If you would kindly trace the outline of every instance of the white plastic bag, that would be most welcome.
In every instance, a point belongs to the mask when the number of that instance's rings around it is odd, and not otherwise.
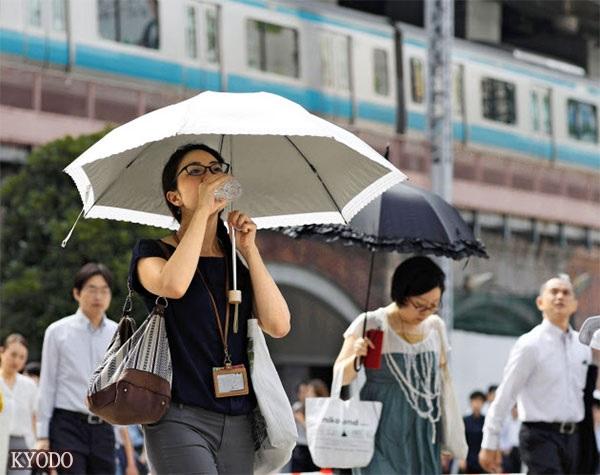
[[[372,459],[374,451],[375,437],[382,409],[382,403],[375,401],[360,401],[357,396],[345,401],[340,398],[343,373],[335,370],[330,398],[307,398],[305,402],[306,408],[306,425],[308,445],[314,463],[319,467],[338,468],[355,468],[367,466]]]
[[[256,319],[248,319],[248,350],[251,380],[258,404],[258,411],[255,411],[254,431],[255,447],[254,474],[266,474],[278,471],[289,461],[298,436],[292,409],[269,353],[264,336]]]

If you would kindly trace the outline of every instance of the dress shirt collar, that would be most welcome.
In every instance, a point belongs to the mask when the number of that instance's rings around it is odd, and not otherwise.
[[[96,331],[102,329],[106,326],[106,322],[107,318],[106,314],[103,315],[99,326],[96,328],[93,326],[90,320],[82,310],[79,307],[76,313],[76,317],[78,324],[90,331]]]
[[[544,318],[541,324],[542,330],[549,333],[553,336],[558,338],[563,336],[563,335],[569,338],[573,335],[573,328],[569,325],[566,331],[564,331],[558,326],[553,323],[547,318]]]

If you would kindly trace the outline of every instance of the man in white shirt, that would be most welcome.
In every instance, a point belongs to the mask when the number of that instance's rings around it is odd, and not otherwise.
[[[115,472],[115,440],[113,427],[88,411],[85,403],[89,380],[96,368],[100,363],[117,328],[117,323],[107,318],[105,313],[110,304],[112,276],[103,264],[89,263],[81,268],[75,278],[73,295],[79,306],[76,313],[52,323],[46,330],[43,345],[37,423],[38,449],[72,452],[74,462],[70,468],[59,468],[58,473],[98,473],[109,474]]]
[[[569,319],[577,309],[577,301],[570,281],[565,274],[545,282],[535,303],[543,316],[543,322],[528,333],[520,337],[511,351],[504,373],[503,378],[485,421],[482,447],[479,456],[481,466],[488,471],[498,473],[502,471],[499,441],[502,426],[516,400],[522,426],[519,437],[521,458],[531,473],[575,473],[578,465],[580,446],[578,423],[584,419],[583,393],[585,386],[588,366],[591,362],[591,350],[579,342],[577,333],[569,324]]]

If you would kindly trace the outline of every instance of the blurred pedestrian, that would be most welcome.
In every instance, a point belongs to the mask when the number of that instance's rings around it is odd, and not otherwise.
[[[381,417],[375,440],[375,453],[369,465],[359,470],[363,474],[386,474],[397,473],[426,474],[441,473],[441,397],[442,389],[441,376],[442,366],[447,364],[447,345],[444,323],[436,313],[445,287],[443,271],[430,259],[421,256],[411,258],[400,264],[394,272],[391,285],[391,297],[393,302],[387,306],[359,316],[344,333],[345,341],[335,364],[335,371],[343,371],[343,384],[348,384],[356,378],[355,359],[375,351],[376,347],[371,339],[363,337],[363,323],[367,319],[367,330],[379,330],[383,332],[381,363],[366,367],[366,382],[360,393],[361,400],[381,401],[383,405]],[[467,453],[455,455],[463,458]],[[465,438],[461,427],[460,437]]]
[[[23,374],[29,377],[38,385],[39,383],[40,374],[41,370],[41,366],[40,362],[35,361],[31,361],[26,364]]]
[[[128,426],[115,427],[116,451],[116,475],[139,475],[136,452],[132,443],[129,432]]]
[[[102,263],[87,263],[75,275],[72,294],[79,306],[76,313],[54,322],[45,331],[42,354],[37,427],[38,449],[71,452],[74,461],[70,468],[59,467],[58,473],[98,473],[111,474],[115,472],[115,439],[113,427],[88,411],[85,403],[89,380],[102,359],[117,328],[117,323],[105,316],[111,300],[112,274]]]
[[[502,465],[504,473],[519,473],[521,470],[521,461],[519,449],[519,434],[521,426],[521,423],[518,418],[518,410],[517,405],[514,405],[508,418],[503,425],[500,435],[500,439],[499,446],[502,453]]]
[[[481,414],[481,410],[486,400],[486,397],[483,392],[478,390],[471,393],[469,397],[471,413],[463,418],[465,427],[466,439],[468,447],[468,452],[467,457],[463,464],[462,469],[466,473],[482,473],[483,470],[478,461],[478,456],[481,446],[483,434],[483,428],[485,417]]]
[[[305,399],[309,388],[308,381],[301,381],[296,388],[296,400],[292,406],[298,434],[297,443],[293,450],[289,470],[294,473],[299,472],[303,472],[318,471],[318,467],[313,463],[309,452],[306,434],[305,411]]]
[[[319,467],[315,465],[310,454],[306,437],[305,404],[306,397],[329,397],[329,392],[327,386],[321,379],[314,379],[306,383],[300,383],[298,390],[298,401],[293,405],[294,415],[296,422],[298,433],[298,441],[292,453],[291,466],[292,473],[301,472],[310,472],[319,471]]]
[[[594,424],[594,431],[599,458],[600,458],[600,400],[594,399],[592,407],[592,411]],[[600,474],[600,464],[598,464],[595,474]]]
[[[5,474],[8,461],[8,455],[10,435],[10,425],[11,409],[7,399],[6,399],[1,384],[0,386],[0,475],[4,475]]]
[[[584,419],[584,390],[586,383],[588,366],[592,360],[590,348],[578,342],[578,334],[569,324],[569,320],[577,308],[577,300],[568,276],[562,275],[549,280],[542,285],[536,303],[543,316],[543,322],[518,339],[511,352],[500,384],[485,421],[482,448],[479,456],[482,467],[488,471],[497,473],[502,470],[502,459],[499,440],[502,426],[517,400],[519,417],[522,422],[520,433],[520,454],[530,473],[577,473],[580,454],[580,435],[577,424]]]
[[[144,438],[141,426],[139,425],[129,425],[128,428],[129,435],[133,449],[134,449],[135,453],[136,462],[138,471],[140,475],[144,475],[148,474],[149,470],[147,464],[144,445]]]
[[[482,407],[481,413],[484,417],[486,415],[492,402],[493,402],[495,398],[498,385],[494,384],[488,387],[486,395],[486,399]]]
[[[163,195],[171,212],[180,225],[179,230],[159,240],[141,239],[134,247],[130,270],[131,286],[142,296],[148,308],[154,307],[157,296],[166,297],[165,320],[173,370],[171,406],[161,420],[143,427],[151,471],[159,473],[251,473],[253,469],[255,444],[252,433],[252,413],[257,405],[249,374],[247,327],[252,314],[256,316],[263,331],[276,338],[284,337],[290,329],[290,317],[287,304],[264,263],[255,241],[257,227],[250,217],[238,211],[230,211],[227,222],[236,232],[236,247],[248,267],[237,261],[237,282],[242,293],[238,319],[228,298],[233,271],[232,244],[225,226],[219,215],[229,202],[225,199],[216,199],[215,192],[232,178],[227,175],[229,166],[217,151],[203,144],[188,144],[177,149],[167,161],[162,174]],[[236,382],[235,387],[226,383],[232,374]],[[234,319],[240,322],[235,328]]]
[[[35,414],[37,398],[37,387],[31,379],[20,374],[25,366],[28,355],[28,347],[26,339],[20,334],[15,333],[7,336],[0,350],[0,387],[8,409],[10,408],[8,424],[9,428],[9,450],[23,450],[32,449],[35,444]],[[29,470],[6,470],[9,475],[30,473]]]

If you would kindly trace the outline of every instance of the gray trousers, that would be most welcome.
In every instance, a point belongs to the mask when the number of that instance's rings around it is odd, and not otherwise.
[[[9,441],[9,450],[28,450],[29,448],[26,443],[25,437],[21,436],[12,436],[11,434]],[[31,472],[31,470],[18,469],[16,470],[9,470],[7,466],[6,475],[29,475]],[[9,457],[8,461],[9,467],[11,462],[11,461]],[[2,471],[0,468],[0,474]]]
[[[173,403],[163,418],[155,424],[144,425],[145,444],[152,473],[157,475],[178,474],[227,474],[236,475],[253,473],[254,453],[254,443],[252,435],[252,415],[230,416],[209,411],[204,409]]]

